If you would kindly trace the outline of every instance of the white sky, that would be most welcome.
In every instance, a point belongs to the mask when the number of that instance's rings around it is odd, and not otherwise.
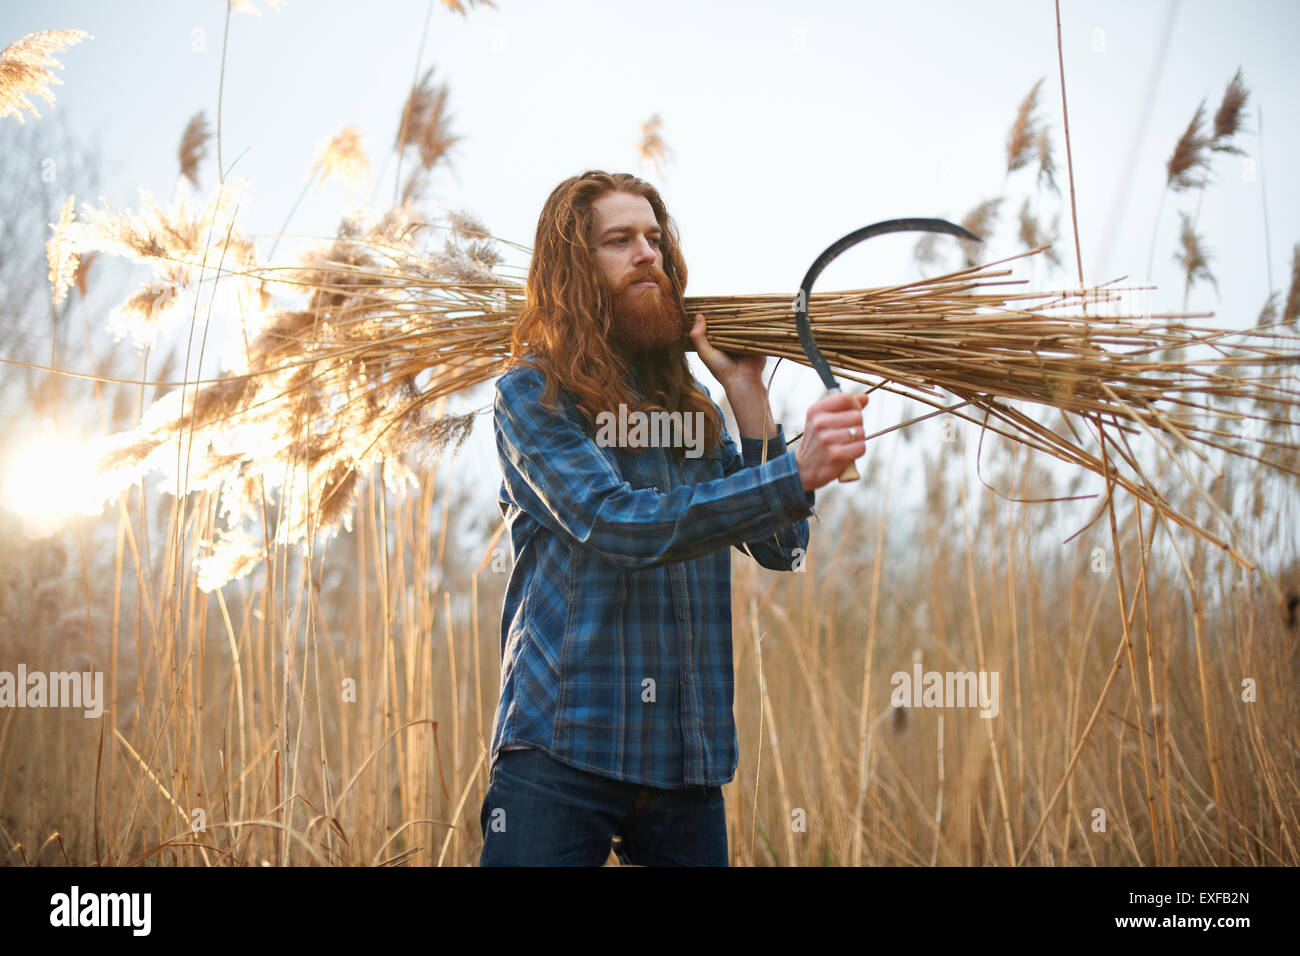
[[[450,84],[454,131],[466,137],[432,191],[436,204],[471,209],[498,235],[531,244],[539,208],[556,182],[586,168],[637,171],[638,123],[659,112],[673,160],[660,184],[681,229],[693,295],[793,291],[810,262],[831,241],[865,223],[902,216],[962,217],[975,204],[1002,192],[1006,136],[1019,101],[1043,77],[1040,114],[1051,128],[1062,190],[1060,254],[1069,267],[1051,277],[1026,271],[1040,289],[1075,283],[1052,0],[889,2],[814,0],[665,0],[654,5],[603,0],[500,0],[463,18],[436,5],[422,61]],[[1204,0],[1063,0],[1063,44],[1085,281],[1143,277],[1169,154],[1203,98],[1210,118],[1238,65],[1250,90],[1248,133],[1235,139],[1254,159],[1253,177],[1236,156],[1217,155],[1198,221],[1220,286],[1194,290],[1189,309],[1216,312],[1215,325],[1252,323],[1269,292],[1261,185],[1267,187],[1274,287],[1285,289],[1300,228],[1300,178],[1285,172],[1300,161],[1300,85],[1294,52],[1300,47],[1300,3],[1290,0],[1209,3]],[[289,0],[276,12],[231,16],[222,120],[222,158],[253,183],[240,216],[264,253],[301,188],[316,146],[345,124],[360,127],[375,171],[384,170],[381,206],[392,196],[391,144],[415,69],[426,0]],[[100,136],[109,165],[103,192],[114,204],[136,206],[138,185],[170,200],[178,177],[176,148],[187,119],[202,108],[215,126],[225,4],[217,0],[7,0],[0,9],[0,45],[41,29],[78,27],[95,37],[64,52],[55,109]],[[817,289],[886,284],[918,277],[910,258],[915,237],[897,235],[854,249],[823,275]],[[1190,192],[1165,201],[1156,256],[1157,309],[1180,310],[1183,283],[1172,261],[1180,208],[1195,213],[1198,196]],[[346,197],[342,185],[331,182],[304,203],[288,231],[332,236]],[[1032,169],[1010,177],[1001,225],[984,258],[1015,252],[1015,211],[1034,187]],[[777,386],[794,385],[786,427],[796,431],[814,395],[803,372],[783,365]],[[1170,7],[1176,8],[1162,71],[1157,56]],[[216,182],[211,158],[199,170],[205,192]],[[1042,193],[1048,223],[1059,200]],[[1258,138],[1257,107],[1263,108],[1265,140]]]
[[[1001,192],[1005,138],[1019,100],[1043,76],[1042,115],[1051,125],[1065,184],[1053,6],[1050,0],[967,2],[663,2],[653,7],[614,0],[502,0],[463,18],[436,5],[423,59],[450,83],[456,131],[464,135],[452,174],[437,181],[435,200],[474,209],[499,235],[530,243],[541,202],[560,179],[584,168],[635,169],[638,123],[657,111],[674,158],[661,185],[682,230],[695,294],[792,290],[812,257],[837,236],[868,222],[905,215],[961,216],[975,203]],[[1296,43],[1300,38],[1300,6],[1294,0],[1178,3],[1167,59],[1148,116],[1141,115],[1169,2],[1063,2],[1062,18],[1080,232],[1088,282],[1143,273],[1167,157],[1202,97],[1210,115],[1238,65],[1252,91],[1250,131],[1237,141],[1262,163],[1269,195],[1275,282],[1282,285],[1300,227],[1298,183],[1284,173],[1300,156]],[[252,178],[245,229],[274,234],[296,196],[316,146],[345,123],[360,126],[376,169],[383,166],[416,65],[425,0],[288,0],[277,12],[232,15],[221,132],[225,163],[247,150],[230,175]],[[224,6],[219,0],[17,1],[0,8],[0,36],[7,39],[40,29],[77,26],[95,37],[63,53],[56,108],[98,131],[120,174],[105,189],[114,202],[134,203],[137,184],[169,199],[177,177],[176,146],[187,119],[201,108],[215,118]],[[1243,182],[1240,158],[1219,155],[1198,226],[1215,255],[1223,303],[1209,290],[1193,296],[1192,308],[1255,314],[1267,291],[1259,181]],[[883,239],[822,281],[876,284],[907,274],[912,238]],[[301,209],[290,230],[330,235],[344,201],[343,187],[329,183]],[[1155,278],[1177,307],[1182,289],[1170,260],[1179,207],[1195,209],[1195,196],[1166,204]],[[1004,233],[1034,174],[1023,170],[1009,180]],[[1110,250],[1104,232],[1112,201],[1127,187],[1129,199]],[[1254,134],[1256,105],[1265,110],[1265,150]],[[1073,259],[1066,208],[1061,252]],[[211,161],[200,172],[207,187],[216,179]],[[194,30],[204,30],[204,52],[194,52]],[[1136,139],[1140,146],[1131,170],[1125,163]],[[381,194],[391,197],[391,162]]]

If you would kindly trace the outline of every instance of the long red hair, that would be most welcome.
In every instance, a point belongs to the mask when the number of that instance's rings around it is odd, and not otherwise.
[[[703,412],[705,449],[711,450],[720,444],[722,420],[712,400],[695,383],[685,356],[686,339],[678,346],[646,350],[640,369],[645,386],[644,394],[635,394],[627,387],[630,370],[626,357],[609,344],[614,298],[601,279],[593,245],[595,216],[591,203],[610,192],[624,192],[647,199],[661,231],[660,249],[671,292],[683,310],[687,274],[676,227],[655,187],[633,175],[592,170],[562,181],[549,196],[540,215],[527,283],[525,305],[512,333],[510,365],[533,365],[546,376],[542,404],[555,409],[560,389],[570,392],[575,404],[594,429],[600,411],[616,412],[621,402],[631,411]]]

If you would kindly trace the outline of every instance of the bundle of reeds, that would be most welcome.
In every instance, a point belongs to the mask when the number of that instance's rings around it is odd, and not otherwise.
[[[1244,331],[1189,326],[1191,315],[1099,313],[1094,309],[1122,300],[1121,291],[1097,287],[1082,291],[1008,293],[985,290],[1012,283],[995,281],[1009,271],[982,266],[902,286],[814,296],[810,313],[820,349],[843,377],[906,396],[938,410],[906,424],[946,412],[1111,480],[1164,515],[1223,548],[1246,567],[1251,565],[1235,546],[1172,507],[1146,472],[1127,437],[1145,433],[1231,527],[1231,521],[1173,452],[1187,450],[1218,475],[1210,450],[1253,460],[1287,474],[1300,477],[1300,455],[1294,441],[1264,436],[1265,425],[1288,426],[1298,393],[1286,375],[1300,360],[1300,338],[1283,326],[1263,326]],[[781,356],[807,365],[783,297],[697,299],[695,310],[716,315],[710,322],[710,341],[723,350]],[[1062,429],[1050,427],[1012,402],[1026,402],[1059,410]],[[1068,414],[1089,426],[1101,448],[1090,452]],[[1095,312],[1059,313],[1055,309],[1090,305]],[[950,404],[944,391],[960,399]]]
[[[243,283],[308,294],[304,309],[266,309],[257,333],[248,337],[238,374],[183,387],[153,411],[140,430],[118,437],[100,465],[118,489],[155,465],[173,471],[178,492],[221,484],[230,531],[217,543],[202,583],[210,588],[246,571],[263,556],[264,541],[240,531],[269,486],[299,489],[285,500],[275,539],[288,544],[347,522],[359,476],[370,463],[383,460],[390,483],[410,477],[413,458],[460,446],[481,411],[447,416],[442,400],[496,377],[507,358],[512,324],[523,302],[523,286],[498,275],[499,255],[487,230],[468,216],[451,216],[446,250],[433,256],[413,248],[415,224],[393,211],[374,224],[350,220],[327,253],[310,254],[300,267],[240,270]],[[1129,438],[1145,434],[1194,483],[1178,452],[1188,451],[1214,470],[1213,452],[1248,458],[1289,475],[1300,475],[1298,448],[1281,430],[1243,442],[1242,422],[1287,426],[1298,397],[1289,374],[1300,358],[1293,320],[1239,331],[1191,325],[1200,316],[1120,311],[1127,290],[1108,284],[1075,291],[1023,291],[1005,263],[1047,250],[1040,246],[1020,256],[896,286],[813,294],[809,307],[813,330],[827,360],[844,378],[909,397],[962,419],[1107,479],[1251,566],[1235,545],[1174,508],[1147,474]],[[687,298],[687,314],[704,313],[711,342],[728,352],[768,354],[808,364],[797,342],[790,296],[774,295]],[[1051,428],[1021,403],[1058,410],[1062,424]]]

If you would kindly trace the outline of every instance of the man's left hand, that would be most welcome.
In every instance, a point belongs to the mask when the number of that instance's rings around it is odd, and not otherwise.
[[[755,384],[761,385],[761,378],[767,358],[763,355],[747,355],[734,357],[713,347],[707,340],[704,314],[696,313],[694,323],[689,334],[696,347],[697,353],[711,373],[727,391],[737,387],[743,388]]]

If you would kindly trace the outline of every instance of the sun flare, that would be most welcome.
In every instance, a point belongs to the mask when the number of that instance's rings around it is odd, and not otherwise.
[[[90,492],[94,461],[93,452],[86,445],[52,434],[43,434],[18,447],[8,460],[3,489],[3,503],[7,509],[21,516],[41,521],[58,520],[78,513],[97,514],[101,508]]]

